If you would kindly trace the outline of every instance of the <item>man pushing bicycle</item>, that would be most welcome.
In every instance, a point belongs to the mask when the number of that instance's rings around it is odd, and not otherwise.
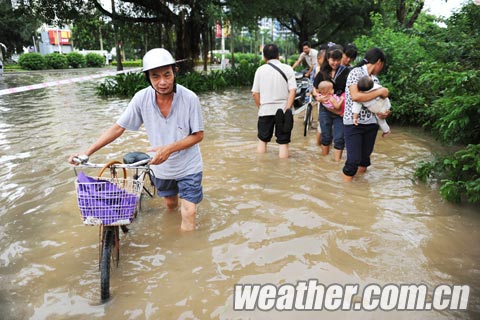
[[[198,96],[193,92],[175,82],[176,62],[171,54],[163,48],[156,48],[147,52],[143,58],[143,71],[150,85],[136,93],[125,110],[115,124],[108,129],[82,154],[90,156],[122,135],[125,130],[137,131],[143,123],[146,130],[151,147],[150,151],[152,156],[150,164],[155,176],[154,182],[159,196],[165,197],[167,209],[176,210],[181,198],[180,210],[182,218],[181,230],[186,231],[195,230],[195,221],[197,206],[203,198],[202,182],[203,166],[199,145],[204,135],[204,127],[201,106]],[[74,158],[80,154],[75,154],[69,157],[69,163],[75,164]]]

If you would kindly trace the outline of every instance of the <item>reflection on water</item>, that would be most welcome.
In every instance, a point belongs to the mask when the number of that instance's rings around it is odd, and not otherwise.
[[[205,118],[206,132],[201,147],[205,163],[204,182],[205,198],[199,208],[198,231],[186,234],[179,232],[180,216],[166,212],[162,199],[151,199],[122,240],[120,267],[112,273],[112,300],[103,305],[99,303],[98,228],[83,226],[76,206],[72,171],[65,162],[67,155],[84,149],[117,118],[127,105],[127,100],[97,98],[94,92],[96,82],[92,81],[4,96],[0,97],[0,275],[2,282],[0,293],[0,311],[4,319],[81,319],[107,316],[113,319],[243,319],[340,318],[363,319],[435,319],[450,318],[473,319],[480,317],[479,236],[480,218],[478,209],[467,205],[455,206],[441,200],[436,191],[412,179],[415,165],[440,150],[434,141],[413,129],[399,128],[387,139],[378,138],[371,170],[349,185],[340,180],[341,164],[334,163],[333,157],[320,157],[313,130],[305,139],[298,120],[294,129],[290,160],[277,160],[277,146],[273,143],[266,155],[256,155],[256,115],[248,88],[201,95]],[[426,283],[431,289],[440,284],[466,284],[471,286],[469,308],[467,312],[323,312],[233,312],[233,286],[238,283],[281,284],[316,278],[320,283],[357,283],[363,286],[369,283]],[[126,132],[119,140],[95,154],[94,160],[121,159],[123,152],[147,149],[148,143],[142,130],[138,132]],[[0,89],[78,76],[64,73],[36,73],[24,75],[7,75],[0,79]]]

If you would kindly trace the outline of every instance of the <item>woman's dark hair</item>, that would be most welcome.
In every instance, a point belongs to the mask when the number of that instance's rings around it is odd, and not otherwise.
[[[348,43],[344,46],[344,50],[343,51],[345,55],[353,60],[355,60],[357,56],[358,51],[357,47],[353,44],[352,43]]]
[[[386,56],[384,52],[379,48],[372,48],[366,52],[364,59],[357,64],[356,67],[359,67],[364,65],[368,63],[373,64],[380,60],[382,62],[386,65]]]
[[[278,47],[274,44],[268,44],[264,46],[263,50],[263,54],[264,56],[267,60],[276,59],[279,57],[279,51]]]
[[[342,59],[343,53],[343,47],[340,45],[335,44],[335,45],[329,47],[326,52],[325,57],[325,58],[321,67],[321,71],[327,74],[329,74],[332,70],[332,69],[328,61],[331,58],[335,60],[339,60]]]

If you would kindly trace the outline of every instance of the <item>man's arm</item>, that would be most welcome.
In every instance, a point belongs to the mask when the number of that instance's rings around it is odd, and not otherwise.
[[[254,92],[253,91],[252,96],[257,107],[258,109],[260,106],[260,93],[258,92]]]
[[[289,91],[289,95],[287,101],[287,103],[284,109],[285,110],[291,108],[293,105],[296,94],[296,89],[292,89],[290,90]]]
[[[126,129],[115,123],[100,136],[95,143],[92,144],[83,154],[90,156],[98,150],[112,142],[117,138],[122,135],[125,130]],[[73,162],[73,158],[79,156],[79,154],[74,154],[69,157],[68,162],[72,164],[76,164]]]
[[[113,125],[98,138],[96,142],[89,147],[85,153],[85,154],[89,156],[105,146],[112,142],[117,138],[122,135],[125,130],[124,128],[115,123],[114,125]]]
[[[297,60],[292,66],[293,69],[295,69],[302,61],[304,59],[305,53],[302,52]]]
[[[175,142],[164,146],[158,146],[150,149],[149,151],[155,152],[155,155],[152,157],[151,164],[160,164],[166,161],[172,153],[182,150],[186,149],[202,141],[204,136],[204,131],[199,131],[189,135],[185,138]]]
[[[312,71],[313,73],[313,65],[309,67],[309,69],[305,74],[306,77],[309,78],[311,73]]]

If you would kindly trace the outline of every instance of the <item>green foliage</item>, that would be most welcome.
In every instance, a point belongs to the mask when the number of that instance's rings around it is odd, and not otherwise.
[[[67,58],[66,56],[59,53],[51,53],[46,55],[45,56],[45,61],[47,68],[52,69],[63,69],[68,68],[68,63]]]
[[[378,47],[384,51],[387,57],[387,62],[380,76],[382,84],[390,90],[390,99],[392,100],[394,111],[392,114],[391,121],[406,124],[422,124],[424,120],[422,116],[423,109],[429,105],[427,100],[431,93],[428,87],[422,87],[418,86],[417,81],[418,77],[423,73],[423,66],[428,65],[433,62],[429,52],[427,52],[422,44],[422,39],[418,36],[402,32],[396,31],[389,27],[383,25],[383,21],[379,15],[372,15],[371,19],[374,24],[370,35],[357,38],[355,42],[360,52],[365,52],[371,48]]]
[[[427,129],[431,129],[433,134],[442,142],[451,144],[456,143],[461,143],[465,144],[477,141],[480,141],[480,123],[478,120],[480,116],[480,70],[462,70],[458,63],[450,63],[448,64],[431,64],[431,68],[420,76],[418,83],[422,87],[428,87],[436,98],[429,107],[425,110],[424,114],[426,118],[424,125]]]
[[[457,203],[461,201],[464,196],[468,202],[475,203],[480,202],[480,144],[470,144],[465,149],[461,150],[450,156],[438,157],[434,160],[430,162],[422,162],[416,170],[415,177],[421,181],[425,182],[431,178],[440,181],[440,193],[446,200]]]
[[[32,38],[35,34],[35,32],[45,21],[36,17],[35,14],[35,10],[33,10],[23,2],[13,2],[16,6],[12,7],[12,1],[0,1],[0,42],[4,44],[7,47],[7,51],[3,53],[8,57],[15,52],[22,52],[23,47],[29,47],[32,43]]]
[[[101,67],[105,65],[105,58],[101,55],[94,53],[89,53],[85,56],[86,62],[86,66],[89,67]]]
[[[177,76],[176,82],[182,85],[197,93],[215,90],[219,90],[234,86],[248,86],[252,84],[255,72],[259,64],[253,64],[246,62],[238,63],[238,66],[219,71],[212,71],[207,73],[191,72],[181,76]],[[128,73],[106,78],[104,82],[97,87],[97,93],[102,97],[112,96],[131,97],[139,90],[149,85],[141,71],[136,73]]]
[[[480,64],[480,41],[480,30],[479,26],[480,16],[480,6],[471,2],[463,6],[460,11],[452,15],[447,21],[448,28],[444,35],[443,43],[447,44],[448,48],[445,52],[444,56],[439,58],[446,62],[453,61],[461,61],[465,68],[479,68]]]
[[[142,61],[141,59],[139,60],[132,60],[122,61],[122,65],[124,68],[127,67],[141,67],[142,65]],[[117,65],[117,63],[115,59],[114,59],[111,64],[115,66]]]
[[[104,48],[111,48],[115,46],[114,36],[111,25],[107,24],[104,19],[101,18],[101,15],[97,10],[91,14],[79,16],[75,18],[75,22],[72,27],[72,41],[78,49],[94,50],[99,49],[98,37],[100,32],[103,42]]]
[[[113,77],[107,77],[104,82],[100,84],[97,88],[97,94],[104,97],[112,96],[127,97],[132,97],[138,91],[144,88],[149,85],[146,80],[144,74],[141,72],[130,72],[128,73],[120,74]]]
[[[234,56],[236,63],[243,60],[249,62],[247,63],[256,64],[260,63],[262,59],[260,55],[251,53],[235,53]],[[216,61],[221,61],[222,55],[223,54],[218,53],[214,53],[213,55]],[[232,60],[232,55],[233,54],[229,53],[225,55],[225,59],[229,59],[230,63]]]
[[[46,68],[46,62],[44,56],[38,53],[27,53],[20,55],[18,63],[22,69],[33,70],[41,70]]]
[[[5,71],[21,70],[22,69],[20,65],[16,64],[8,64],[3,66]]]
[[[85,59],[84,55],[81,54],[77,52],[71,52],[69,53],[68,53],[66,57],[67,57],[68,65],[72,67],[73,68],[79,68],[83,67],[86,63],[86,59]]]

